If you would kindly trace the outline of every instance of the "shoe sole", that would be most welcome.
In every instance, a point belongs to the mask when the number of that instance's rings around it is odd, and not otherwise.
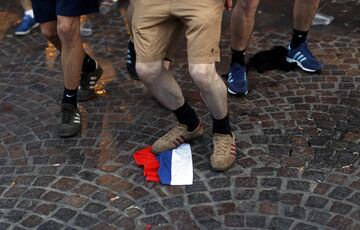
[[[288,57],[286,58],[287,62],[292,63],[296,63],[298,67],[302,69],[304,71],[310,73],[319,73],[322,71],[320,70],[315,70],[306,68],[298,61],[294,59],[288,58]]]
[[[245,93],[236,93],[231,90],[228,88],[227,90],[229,94],[233,95],[234,96],[239,96],[240,97],[245,96],[249,93],[248,92],[247,90]]]
[[[236,161],[236,159],[234,162],[227,167],[223,168],[219,169],[221,168],[216,168],[212,166],[212,170],[218,172],[224,172],[228,170],[233,167]]]
[[[78,97],[78,100],[76,101],[80,102],[84,102],[89,100],[95,97],[96,96],[95,87],[92,92],[92,93],[89,94],[89,96],[82,98]],[[96,81],[95,86],[96,84],[101,77],[103,73],[103,70],[99,64],[98,69],[98,76],[99,76]]]
[[[77,134],[81,133],[81,126],[78,131],[77,129],[76,132],[69,132],[59,133],[59,136],[62,138],[72,137],[77,135]]]
[[[36,23],[35,25],[28,30],[23,32],[15,32],[15,35],[26,35],[30,33],[32,29],[33,29],[39,26],[39,23]]]

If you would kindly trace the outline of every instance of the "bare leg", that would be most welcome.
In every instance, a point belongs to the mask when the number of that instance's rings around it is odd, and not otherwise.
[[[24,11],[31,10],[32,10],[32,5],[31,0],[19,0],[19,1],[22,6],[24,10]]]
[[[61,51],[62,47],[61,46],[61,41],[58,34],[57,29],[57,21],[51,21],[49,22],[43,23],[40,25],[42,34],[46,37],[45,38],[55,46],[57,50]]]
[[[163,66],[162,60],[157,62],[147,63],[136,63],[136,69],[138,73],[141,80],[158,100],[160,101],[163,106],[172,111],[177,109],[183,105],[185,100],[180,88],[178,84],[168,71]]]
[[[133,12],[134,12],[133,4],[130,3],[130,4],[127,10],[128,22],[129,28],[130,40],[133,41],[132,25]]]
[[[224,118],[228,113],[227,97],[226,86],[217,73],[215,68],[215,64],[189,64],[189,68],[190,74],[198,87],[200,91],[202,98],[208,109],[210,113],[214,118],[219,120]]]
[[[64,82],[65,88],[70,89],[78,89],[80,82],[80,75],[82,67],[83,62],[84,54],[80,32],[80,17],[70,17],[58,16],[58,33],[61,41],[62,47],[62,66],[64,74]]]
[[[231,47],[236,50],[243,50],[247,48],[254,27],[256,11],[260,0],[239,0],[236,4],[232,12],[231,21]]]
[[[301,31],[308,31],[310,28],[313,19],[319,6],[320,0],[297,0],[295,1],[294,10],[294,29]]]

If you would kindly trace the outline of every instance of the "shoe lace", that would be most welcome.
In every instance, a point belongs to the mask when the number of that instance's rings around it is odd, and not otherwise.
[[[228,138],[220,137],[215,137],[215,142],[214,140],[215,145],[215,149],[214,153],[218,156],[225,156],[228,152],[229,147],[231,144]]]
[[[169,142],[167,141],[172,142],[178,138],[180,138],[181,135],[182,137],[183,132],[181,128],[178,126],[177,126],[173,128],[167,133],[162,137],[163,140]]]
[[[21,27],[22,28],[27,26],[30,22],[30,21],[27,15],[24,15],[20,23],[19,27]]]

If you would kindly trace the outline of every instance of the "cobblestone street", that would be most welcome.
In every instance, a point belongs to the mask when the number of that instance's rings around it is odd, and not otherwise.
[[[360,230],[360,0],[325,0],[321,2],[320,11],[336,18],[329,26],[313,26],[308,37],[313,53],[326,65],[320,75],[311,75],[297,69],[291,72],[271,71],[260,74],[254,71],[249,72],[250,93],[245,97],[229,97],[230,116],[237,143],[237,160],[235,166],[224,174],[211,171],[209,159],[212,150],[211,119],[188,73],[184,43],[179,44],[178,56],[171,68],[182,88],[185,96],[204,122],[206,134],[202,139],[191,142],[194,166],[194,184],[190,186],[165,186],[155,183],[145,182],[142,169],[136,166],[132,153],[151,144],[175,124],[175,117],[155,100],[141,82],[130,79],[126,70],[126,62],[128,35],[122,9],[115,10],[109,15],[90,15],[94,34],[84,38],[84,46],[89,53],[95,56],[104,69],[104,74],[97,86],[97,98],[80,104],[83,120],[82,134],[72,138],[60,139],[56,128],[60,118],[60,107],[57,103],[62,97],[63,83],[59,54],[42,36],[38,28],[29,35],[18,37],[12,34],[23,13],[17,1],[1,0],[0,7],[0,229],[52,229],[98,229],[102,230],[123,229],[293,229],[302,230],[329,229]],[[292,0],[280,1],[263,0],[258,11],[255,31],[248,50],[249,57],[259,51],[279,45],[286,46],[291,38],[292,24]],[[230,59],[230,12],[224,13],[221,47],[222,62],[217,65],[219,74],[226,74]]]

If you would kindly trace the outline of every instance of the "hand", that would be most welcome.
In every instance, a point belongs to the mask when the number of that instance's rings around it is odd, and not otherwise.
[[[224,8],[230,11],[232,10],[232,2],[234,1],[230,0],[225,0],[225,3]]]

